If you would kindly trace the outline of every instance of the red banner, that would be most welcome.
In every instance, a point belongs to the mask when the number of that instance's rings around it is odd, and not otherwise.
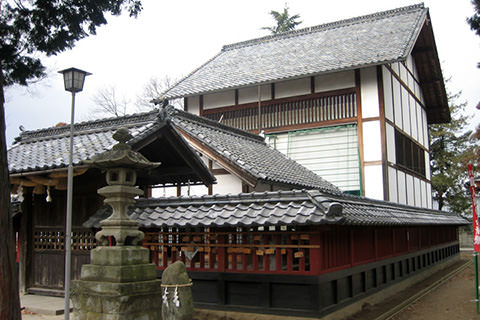
[[[476,189],[475,183],[474,181],[473,166],[472,164],[468,164],[468,172],[470,183],[470,191],[472,203],[473,223],[473,241],[474,251],[476,252],[480,252],[480,228],[478,222],[477,212]]]

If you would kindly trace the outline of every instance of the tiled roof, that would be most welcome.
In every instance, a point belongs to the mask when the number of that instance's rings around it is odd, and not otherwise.
[[[128,127],[134,138],[128,143],[133,144],[149,135],[163,121],[168,121],[178,130],[186,133],[193,138],[229,163],[241,169],[258,180],[280,184],[284,184],[299,188],[313,188],[340,193],[339,189],[304,167],[289,159],[279,152],[270,148],[260,136],[237,129],[169,107],[160,110],[118,118],[105,119],[75,124],[74,143],[74,165],[78,165],[96,154],[110,149],[117,142],[112,139],[112,134],[120,127]],[[39,171],[65,167],[68,165],[69,134],[69,127],[58,127],[32,131],[24,132],[17,138],[16,142],[8,151],[8,161],[10,174]]]
[[[13,145],[8,151],[8,163],[10,174],[24,172],[39,171],[64,167],[68,166],[69,156],[69,143],[70,126],[63,126],[22,132]],[[94,155],[110,149],[113,145],[117,143],[112,137],[113,133],[120,127],[127,127],[134,137],[138,137],[154,125],[157,114],[157,112],[150,112],[129,116],[97,120],[75,124],[74,129],[74,149],[73,162],[74,166],[82,163],[82,161],[89,159]]]
[[[172,118],[173,123],[180,129],[196,139],[220,156],[246,171],[260,181],[274,182],[294,186],[298,188],[306,188],[319,189],[340,192],[339,189],[316,174],[294,161],[288,158],[278,151],[267,146],[262,137],[238,129],[234,129],[228,126],[175,109]]]
[[[469,223],[465,219],[443,212],[407,206],[355,196],[345,195],[334,195],[317,191],[294,190],[286,191],[195,197],[165,198],[157,199],[139,199],[136,204],[131,210],[131,218],[139,222],[142,227],[152,228],[159,227],[231,226],[305,225],[333,224],[342,225],[369,225],[384,226],[401,225],[405,226],[424,225],[463,225]],[[99,222],[111,215],[111,209],[105,205],[84,223],[85,227],[100,227]]]
[[[234,88],[336,71],[405,60],[411,51],[429,10],[420,4],[321,25],[224,46],[221,52],[164,93],[165,98],[173,98]]]

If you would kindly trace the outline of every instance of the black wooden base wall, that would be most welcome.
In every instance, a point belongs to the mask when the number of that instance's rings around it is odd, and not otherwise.
[[[195,307],[205,309],[224,310],[296,316],[317,317],[330,313],[367,296],[456,256],[459,254],[459,243],[454,243],[400,256],[317,276],[279,275],[205,272],[188,272],[194,283],[192,289],[195,303]]]

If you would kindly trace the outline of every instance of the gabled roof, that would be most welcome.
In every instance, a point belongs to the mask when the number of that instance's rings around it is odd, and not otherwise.
[[[103,119],[75,124],[73,144],[74,144],[73,163],[74,167],[86,167],[83,161],[91,159],[95,155],[99,154],[111,149],[117,142],[112,137],[114,132],[121,127],[128,128],[133,138],[128,142],[135,150],[140,152],[152,162],[161,162],[162,164],[147,176],[143,176],[139,184],[153,184],[190,182],[195,183],[201,182],[207,185],[213,183],[215,179],[198,155],[169,122],[159,117],[158,111],[150,112],[122,117]],[[23,132],[15,141],[14,145],[8,150],[8,163],[10,175],[14,177],[32,174],[42,174],[64,169],[68,166],[69,152],[69,142],[70,126],[63,126]],[[160,146],[169,149],[169,152],[158,152]],[[171,176],[174,169],[175,176]]]
[[[216,195],[212,196],[148,199],[139,199],[135,206],[131,208],[131,218],[139,222],[142,227],[152,228],[169,227],[254,226],[299,225],[319,225],[323,224],[377,226],[464,225],[469,222],[460,217],[444,212],[379,201],[361,197],[348,195],[337,195],[316,191],[294,190],[286,191],[255,193],[246,193],[235,195]],[[100,227],[99,222],[111,215],[111,208],[105,205],[84,223],[85,227]]]
[[[172,121],[196,149],[212,158],[226,167],[234,170],[234,174],[245,180],[253,186],[258,182],[263,182],[287,185],[291,187],[327,190],[340,193],[339,189],[319,176],[298,163],[288,158],[283,154],[269,147],[260,136],[227,126],[214,121],[175,109],[169,109],[172,116]]]
[[[423,64],[419,69],[427,109],[436,109],[429,113],[429,121],[433,123],[450,120],[442,75],[427,8],[419,4],[387,11],[269,36],[224,46],[219,53],[164,93],[164,97],[168,99],[215,92],[303,77],[401,61],[405,61],[416,45],[418,39],[421,38],[420,48],[415,53],[416,62]]]
[[[166,183],[165,179],[184,174],[183,181],[200,181],[212,183],[214,179],[193,148],[212,157],[229,170],[252,185],[262,182],[299,188],[314,188],[339,193],[340,190],[314,173],[270,147],[264,142],[262,137],[169,107],[150,112],[117,118],[104,119],[76,124],[74,138],[74,166],[82,166],[83,162],[96,154],[109,150],[116,143],[111,136],[120,127],[128,127],[133,137],[129,142],[135,151],[139,151],[151,161],[159,161],[163,163],[157,170],[157,183]],[[30,173],[41,173],[68,166],[69,127],[56,127],[32,131],[22,132],[8,152],[9,171],[12,176],[18,176]],[[194,172],[187,171],[185,176],[186,167],[195,168]],[[169,152],[164,152],[166,143],[169,143]]]

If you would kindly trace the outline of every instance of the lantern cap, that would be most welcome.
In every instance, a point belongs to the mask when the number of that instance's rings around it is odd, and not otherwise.
[[[86,76],[91,75],[91,73],[75,68],[71,68],[65,69],[57,72],[63,74],[65,90],[68,91],[75,93],[75,92],[79,92],[83,90],[84,81]]]

